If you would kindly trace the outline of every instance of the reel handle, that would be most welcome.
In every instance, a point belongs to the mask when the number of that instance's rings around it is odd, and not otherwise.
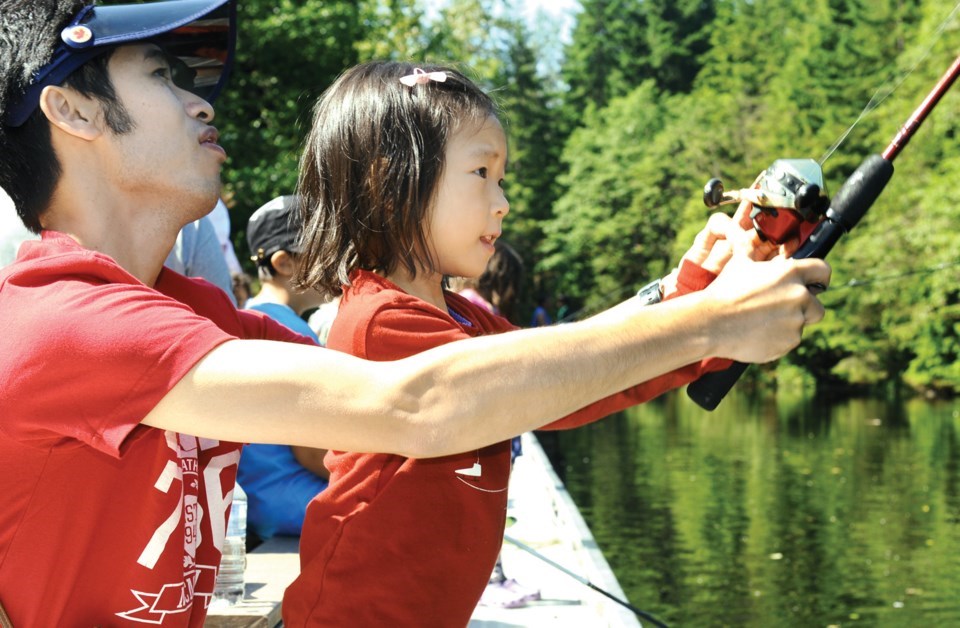
[[[725,190],[722,181],[718,178],[711,178],[705,185],[703,191],[703,201],[706,206],[710,208],[714,208],[720,206],[724,201],[731,202],[724,195]]]

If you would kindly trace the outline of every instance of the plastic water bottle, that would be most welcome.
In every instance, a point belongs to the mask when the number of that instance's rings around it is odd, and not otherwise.
[[[239,604],[243,600],[244,588],[244,572],[246,560],[245,552],[247,519],[247,497],[240,485],[236,484],[234,488],[233,499],[224,542],[221,562],[216,581],[212,602],[212,606],[222,606]]]

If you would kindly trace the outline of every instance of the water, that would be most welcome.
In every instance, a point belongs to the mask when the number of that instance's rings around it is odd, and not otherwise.
[[[246,563],[245,550],[246,537],[247,497],[238,483],[234,488],[234,492],[230,515],[228,522],[220,566],[217,576],[213,597],[212,606],[215,607],[238,604],[242,601],[244,592],[244,571]]]
[[[960,401],[891,403],[876,401],[760,403],[731,395],[715,413],[705,413],[679,393],[587,427],[540,437],[633,605],[677,626],[959,626],[960,614]]]

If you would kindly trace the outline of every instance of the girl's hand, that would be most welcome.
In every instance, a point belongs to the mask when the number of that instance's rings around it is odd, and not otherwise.
[[[733,253],[730,238],[735,239],[740,237],[737,232],[743,231],[730,216],[720,213],[711,214],[705,227],[697,234],[692,245],[684,255],[681,261],[688,261],[715,274],[720,272]],[[667,297],[676,291],[680,264],[673,271],[661,280],[662,292]]]

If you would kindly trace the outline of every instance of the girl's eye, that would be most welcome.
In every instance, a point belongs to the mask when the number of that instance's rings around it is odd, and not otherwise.
[[[486,167],[482,167],[477,169],[474,171],[479,176],[484,179],[487,178],[487,174],[488,170]]]
[[[169,67],[160,67],[153,72],[154,75],[166,80],[169,80],[171,77],[171,73]]]

